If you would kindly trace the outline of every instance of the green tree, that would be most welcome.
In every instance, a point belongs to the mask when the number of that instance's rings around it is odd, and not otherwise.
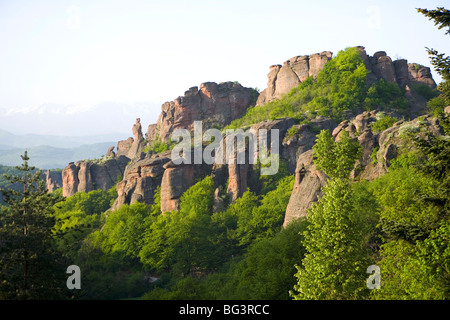
[[[251,244],[243,257],[243,259],[231,266],[226,274],[226,280],[218,290],[218,297],[213,291],[211,294],[213,298],[246,300],[259,299],[277,300],[280,299],[287,300],[289,297],[288,291],[295,284],[295,280],[293,276],[296,270],[294,266],[295,263],[302,260],[305,252],[303,245],[303,238],[301,232],[306,229],[307,222],[299,219],[291,223],[271,238],[265,238]]]
[[[275,189],[267,193],[259,201],[257,196],[248,191],[243,196],[239,203],[241,209],[237,214],[238,219],[237,224],[236,235],[239,240],[240,245],[246,245],[256,240],[273,237],[280,229],[284,220],[285,211],[291,195],[295,177],[291,175],[280,180]],[[231,210],[236,210],[237,205],[234,205]],[[249,203],[243,207],[243,203]]]
[[[290,295],[295,299],[359,299],[367,296],[366,281],[367,277],[366,270],[368,266],[372,264],[371,251],[368,245],[371,233],[367,230],[374,230],[376,221],[375,212],[376,207],[369,194],[362,199],[357,197],[349,182],[344,179],[332,179],[324,189],[324,195],[317,203],[313,204],[307,219],[309,223],[308,229],[304,234],[303,244],[307,250],[301,265],[296,266],[297,270],[296,277],[298,281]]]
[[[391,127],[394,123],[398,121],[398,119],[390,116],[388,115],[384,115],[382,112],[380,117],[378,117],[379,112],[377,115],[377,121],[374,123],[373,123],[371,127],[373,132],[376,133],[383,131]]]
[[[59,196],[47,192],[44,182],[40,178],[41,171],[32,174],[35,168],[28,165],[29,158],[26,151],[21,157],[23,161],[23,165],[16,168],[23,174],[19,176],[7,176],[6,179],[12,184],[22,184],[23,190],[5,189],[1,190],[5,201],[9,207],[1,212],[0,221],[0,298],[7,299],[56,299],[65,297],[66,277],[65,271],[68,266],[61,253],[57,251],[52,232],[55,221],[53,214],[53,205],[63,199]]]
[[[54,207],[54,215],[56,220],[54,228],[54,232],[60,235],[57,239],[58,247],[70,257],[75,258],[81,246],[82,242],[89,233],[100,227],[103,222],[103,213],[108,210],[115,196],[113,190],[106,191],[102,190],[93,190],[88,193],[78,192],[74,195],[65,199],[65,201],[57,203]]]
[[[432,48],[426,48],[430,57],[431,63],[434,67],[437,72],[441,75],[444,81],[438,85],[438,90],[441,91],[447,105],[450,105],[450,56],[446,56],[442,53],[440,53],[436,50]],[[447,28],[446,35],[450,35],[450,11],[442,7],[438,7],[438,8],[434,10],[430,10],[419,8],[417,10],[424,15],[430,19],[428,20],[433,20],[438,29]]]
[[[449,174],[448,155],[450,144],[441,137],[434,138],[429,137],[425,139],[417,139],[415,143],[420,152],[414,163],[409,159],[404,166],[392,166],[387,174],[370,183],[375,197],[380,205],[380,225],[382,232],[383,243],[380,252],[380,258],[377,263],[382,271],[381,290],[375,290],[371,295],[376,299],[449,299],[450,277],[449,271],[450,251],[449,243],[450,235],[449,212],[448,208],[449,190],[448,176]]]
[[[150,227],[145,237],[142,249],[139,254],[141,260],[147,267],[161,271],[167,268],[177,275],[186,276],[190,275],[194,271],[201,272],[215,268],[221,259],[216,250],[221,250],[214,245],[211,238],[211,232],[213,228],[211,221],[212,210],[214,191],[214,183],[211,177],[207,177],[187,190],[182,196],[180,200],[180,210],[169,212],[159,215]]]
[[[334,141],[329,131],[327,130],[322,130],[317,138],[316,143],[313,147],[314,153],[314,161],[317,167],[325,172],[329,176],[335,178],[348,178],[355,165],[356,160],[360,158],[362,154],[362,148],[358,142],[353,140],[349,135],[348,131],[343,130],[339,137],[339,141]]]
[[[369,110],[378,109],[384,110],[389,109],[393,109],[401,111],[408,107],[408,102],[399,86],[383,79],[380,79],[372,84],[367,90],[367,94],[364,100],[364,105],[365,109]]]

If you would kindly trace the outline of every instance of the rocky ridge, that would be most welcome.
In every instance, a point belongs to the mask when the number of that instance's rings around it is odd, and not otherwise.
[[[256,98],[254,90],[232,82],[218,84],[210,82],[189,89],[184,95],[162,105],[157,123],[149,125],[144,138],[139,118],[132,127],[133,137],[118,142],[116,153],[111,147],[102,161],[82,161],[71,163],[62,171],[63,195],[68,196],[80,191],[85,192],[96,189],[107,189],[117,184],[118,197],[112,209],[136,202],[153,203],[156,190],[159,186],[162,212],[177,210],[181,195],[197,181],[208,175],[212,176],[216,186],[215,206],[216,210],[220,207],[220,193],[226,193],[232,202],[248,188],[252,189],[253,177],[257,174],[254,165],[232,163],[220,164],[190,164],[176,165],[172,162],[170,150],[159,154],[143,152],[145,145],[159,138],[166,142],[175,128],[192,130],[194,121],[203,120],[204,129],[224,126],[243,115],[251,104],[263,104],[279,98],[310,76],[317,77],[318,73],[332,57],[332,52],[325,51],[319,54],[291,58],[282,65],[271,66],[268,76],[268,87]],[[311,120],[311,124],[296,124],[295,119],[287,118],[253,124],[252,129],[280,129],[279,144],[280,156],[286,163],[288,171],[295,175],[295,183],[285,218],[285,225],[294,219],[305,216],[311,203],[317,200],[321,188],[328,179],[324,173],[316,169],[312,160],[312,148],[319,130],[329,130],[337,140],[343,130],[349,131],[351,136],[359,141],[364,151],[357,170],[352,175],[361,179],[374,179],[387,171],[397,149],[401,148],[401,140],[397,138],[403,124],[417,126],[417,118],[411,122],[399,122],[391,128],[379,133],[374,133],[370,125],[377,120],[377,110],[355,114],[349,113],[346,120],[338,124],[330,119],[321,117]],[[372,56],[367,55],[363,47],[358,47],[369,72],[368,83],[381,79],[396,83],[405,90],[415,113],[423,112],[425,104],[412,88],[415,83],[436,87],[429,68],[409,63],[403,59],[393,61],[384,51],[377,52]],[[437,134],[441,130],[435,118],[426,118],[426,129]],[[287,135],[287,131],[294,127],[297,133]],[[375,162],[372,151],[378,147]],[[227,184],[225,191],[220,188]]]

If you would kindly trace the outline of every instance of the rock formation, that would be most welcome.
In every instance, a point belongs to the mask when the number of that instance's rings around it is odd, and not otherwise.
[[[161,108],[162,110],[156,125],[152,123],[148,128],[146,136],[147,140],[152,141],[158,136],[164,141],[168,142],[171,134],[175,129],[185,129],[192,130],[194,121],[202,121],[205,129],[215,126],[223,126],[228,125],[231,121],[244,115],[248,107],[253,103],[255,93],[254,89],[243,87],[240,83],[226,82],[218,84],[213,82],[206,82],[197,87],[192,87],[181,97],[169,102],[164,103]]]
[[[121,179],[128,162],[129,158],[122,156],[117,156],[119,157],[94,161],[90,160],[84,161],[78,161],[76,164],[72,162],[62,171],[63,191],[63,197],[69,197],[73,195],[77,192],[87,192],[98,189],[107,190],[113,187],[117,181]]]
[[[62,177],[62,173],[58,171],[52,171],[48,170],[44,173],[43,174],[42,179],[44,179],[48,192],[52,192],[59,188],[63,187]]]
[[[153,204],[154,192],[161,183],[164,170],[163,165],[170,161],[170,153],[166,153],[147,158],[145,158],[132,161],[126,168],[123,177],[122,181],[118,183],[117,188],[118,197],[113,205],[113,209],[117,209],[124,204],[131,204],[137,201],[149,204]]]
[[[114,147],[112,146],[113,147],[109,147],[107,153],[106,152],[105,157],[109,158],[110,157],[115,157],[116,155],[114,151]]]
[[[276,99],[280,99],[283,95],[288,93],[302,82],[309,76],[316,78],[319,73],[327,62],[332,59],[332,53],[328,51],[307,56],[300,56],[294,57],[284,62],[283,65],[272,65],[268,74],[267,88],[262,91],[259,96],[256,105],[262,105]],[[366,67],[369,71],[368,80],[369,84],[381,79],[398,84],[401,88],[416,83],[425,84],[435,89],[436,84],[432,77],[430,68],[414,63],[408,63],[406,59],[401,59],[393,61],[384,51],[375,52],[373,56],[368,56],[363,46],[356,47],[359,51]]]
[[[297,162],[297,167],[295,171],[295,180],[293,190],[286,211],[284,223],[284,227],[296,219],[307,216],[308,212],[307,211],[313,202],[317,201],[318,196],[321,194],[321,188],[326,184],[328,177],[321,171],[316,169],[313,163],[313,150],[308,150],[300,155]]]
[[[288,93],[295,87],[305,80],[310,76],[317,77],[318,73],[322,70],[324,66],[332,57],[332,53],[328,51],[323,51],[325,52],[310,55],[298,56],[292,58],[284,62],[283,65],[274,65],[270,66],[270,70],[268,76],[267,88],[261,92],[256,103],[258,105],[262,105],[275,99],[280,99],[283,95]]]
[[[122,140],[118,142],[117,147],[117,157],[122,155],[132,159],[140,155],[144,147],[144,139],[142,131],[142,126],[140,122],[140,118],[137,118],[135,123],[132,128],[133,137],[130,137],[126,140]]]
[[[139,117],[132,128],[133,137],[118,142],[116,154],[113,147],[109,148],[105,157],[101,160],[72,162],[62,172],[63,196],[70,196],[77,192],[111,188],[116,182],[118,196],[112,209],[118,209],[123,205],[138,202],[153,204],[157,187],[161,187],[160,200],[162,213],[178,210],[181,197],[187,189],[206,176],[211,176],[215,182],[214,211],[224,208],[224,198],[232,202],[242,195],[247,189],[258,190],[256,166],[248,163],[251,156],[259,157],[259,148],[251,150],[247,141],[242,146],[246,161],[242,164],[237,162],[237,152],[243,150],[236,148],[229,159],[223,162],[176,165],[171,158],[171,150],[158,154],[153,152],[143,153],[144,143],[150,143],[158,138],[168,143],[174,129],[193,129],[194,121],[202,121],[204,130],[215,126],[224,127],[232,121],[244,115],[248,107],[255,103],[261,105],[281,97],[311,76],[315,78],[332,56],[331,52],[325,51],[319,54],[292,57],[281,65],[271,65],[268,77],[267,88],[257,97],[256,91],[233,82],[216,83],[207,82],[186,91],[184,95],[162,105],[157,123],[149,125],[144,138]],[[370,127],[376,121],[377,111],[366,111],[356,115],[349,111],[345,113],[345,120],[338,124],[329,118],[319,117],[311,120],[309,124],[298,124],[295,119],[286,118],[260,122],[251,126],[252,132],[279,130],[278,150],[290,173],[295,174],[294,188],[285,215],[285,226],[295,219],[306,216],[311,205],[320,196],[322,188],[329,178],[314,166],[312,148],[320,130],[328,130],[337,141],[344,130],[363,147],[363,154],[352,174],[352,178],[372,180],[387,172],[401,145],[400,133],[402,126],[426,126],[425,130],[437,134],[442,130],[434,117],[424,117],[419,124],[417,119],[409,122],[400,121],[390,128],[375,134]],[[367,79],[368,85],[380,79],[395,83],[405,90],[405,96],[412,102],[411,114],[423,114],[425,101],[414,89],[415,84],[424,84],[431,87],[436,87],[429,68],[409,63],[406,59],[393,60],[382,50],[369,57],[363,47],[357,47],[369,74]],[[223,144],[235,143],[232,136],[224,135]],[[266,147],[272,153],[270,135]]]

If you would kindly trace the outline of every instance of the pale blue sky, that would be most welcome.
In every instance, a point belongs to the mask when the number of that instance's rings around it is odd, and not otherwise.
[[[416,11],[417,7],[433,9],[439,6],[448,6],[448,1],[383,1],[341,1],[261,0],[149,1],[129,0],[125,1],[39,0],[0,0],[0,109],[21,108],[49,103],[86,106],[107,101],[130,103],[145,101],[155,102],[156,106],[149,122],[156,121],[161,103],[174,99],[190,87],[209,81],[238,81],[245,86],[265,88],[270,64],[279,64],[294,56],[314,53],[329,50],[335,53],[349,46],[363,45],[370,56],[377,51],[383,50],[394,59],[399,57],[430,66],[425,46],[450,54],[449,36]],[[433,70],[436,81],[440,79]]]

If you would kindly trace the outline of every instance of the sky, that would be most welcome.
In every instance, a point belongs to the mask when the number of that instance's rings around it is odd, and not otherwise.
[[[142,1],[136,0],[117,1],[47,0],[0,0],[0,129],[25,133],[68,134],[93,133],[92,121],[80,122],[73,128],[57,121],[66,121],[74,114],[99,118],[96,124],[98,131],[130,132],[133,124],[130,119],[139,116],[144,128],[157,120],[163,102],[173,100],[190,88],[205,82],[239,81],[244,86],[262,89],[266,88],[269,66],[282,63],[294,56],[327,51],[337,52],[351,46],[363,45],[370,56],[377,51],[385,51],[392,59],[403,58],[431,67],[425,46],[450,55],[449,37],[415,9],[419,7],[431,9],[441,6],[448,7],[448,1],[382,0],[373,1],[233,0],[189,0]],[[131,116],[123,121],[103,121],[94,109],[100,104],[103,109],[108,101],[122,108],[111,107],[111,112],[117,112],[119,119],[122,111]],[[36,114],[49,115],[47,123],[44,116],[35,127],[32,121]],[[64,114],[66,120],[54,120],[51,116]],[[29,117],[26,127],[19,124],[21,118]],[[442,79],[432,70],[436,83]]]

